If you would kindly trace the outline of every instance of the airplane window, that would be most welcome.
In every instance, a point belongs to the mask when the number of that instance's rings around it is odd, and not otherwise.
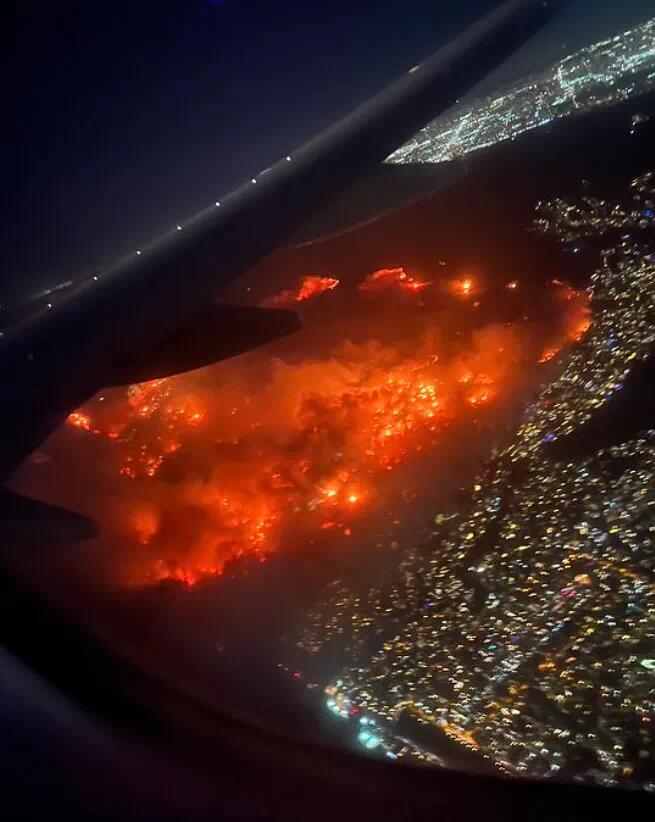
[[[3,572],[29,586],[45,605],[88,632],[105,651],[186,696],[266,732],[385,763],[496,777],[655,791],[655,396],[651,353],[655,342],[655,21],[649,2],[604,3],[605,17],[574,1],[505,45],[508,53],[455,64],[452,99],[426,95],[420,119],[359,174],[349,146],[303,141],[315,123],[280,101],[290,129],[222,192],[211,182],[196,222],[173,210],[162,247],[125,233],[133,253],[116,268],[78,260],[83,277],[61,270],[29,287],[3,282],[0,367],[4,400]],[[520,4],[471,3],[467,20],[411,2],[426,23],[444,14],[452,38],[485,14]],[[433,70],[428,40],[396,70],[403,83],[428,84]],[[201,9],[206,18],[239,32],[241,10],[227,0]],[[38,244],[66,257],[50,229],[36,222]],[[389,97],[379,133],[391,128],[402,97]],[[225,199],[263,166],[267,182]],[[265,94],[251,77],[258,64],[245,67],[244,94]],[[26,350],[33,373],[13,367],[14,352]],[[347,114],[325,95],[334,112],[320,132]],[[117,214],[107,200],[105,235]],[[363,126],[353,152],[369,146]],[[112,155],[88,160],[111,168]],[[71,170],[70,192],[84,184]],[[129,152],[147,150],[127,136]],[[157,197],[175,201],[162,182]],[[36,273],[36,255],[24,264]]]

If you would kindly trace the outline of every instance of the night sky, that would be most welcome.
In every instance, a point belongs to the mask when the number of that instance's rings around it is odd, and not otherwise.
[[[2,222],[3,265],[0,280],[0,303],[101,267],[197,211],[308,139],[426,56],[480,14],[497,5],[496,0],[367,0],[302,3],[297,0],[72,0],[48,2],[19,2],[8,27],[13,97],[6,136],[11,140],[2,171],[9,196],[9,219]],[[487,88],[528,71],[542,68],[564,53],[650,16],[653,0],[573,0],[563,19],[487,84]]]

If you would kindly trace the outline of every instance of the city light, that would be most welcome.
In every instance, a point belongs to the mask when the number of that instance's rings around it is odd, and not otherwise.
[[[633,367],[648,357],[655,342],[655,217],[645,217],[655,199],[655,173],[634,179],[620,202],[586,196],[575,202],[556,200],[538,205],[535,228],[556,238],[565,248],[584,240],[599,260],[591,279],[588,302],[559,279],[550,284],[555,296],[570,313],[568,354],[555,342],[547,359],[562,359],[526,410],[515,433],[496,450],[473,483],[458,511],[435,516],[430,551],[419,544],[405,547],[397,570],[388,580],[363,590],[342,583],[311,610],[295,637],[296,647],[318,664],[324,647],[340,648],[339,693],[379,722],[381,743],[396,756],[429,762],[436,756],[428,740],[407,748],[407,727],[399,734],[398,719],[408,713],[437,735],[444,735],[505,774],[549,777],[575,765],[587,779],[605,784],[635,784],[637,768],[652,764],[655,660],[640,653],[655,644],[655,429],[635,432],[619,444],[590,447],[588,455],[557,462],[543,451],[583,426],[620,390]],[[484,401],[486,386],[483,382],[467,395],[472,406]],[[466,388],[471,375],[463,368],[457,379]],[[358,739],[366,746],[368,725]]]
[[[653,88],[655,81],[655,20],[651,20],[624,33],[586,48],[567,57],[541,75],[527,77],[499,94],[454,109],[453,113],[431,123],[387,159],[388,163],[438,163],[458,160],[470,153],[516,137],[525,132],[540,128],[557,119],[635,97]],[[648,118],[639,114],[633,124],[633,131]]]

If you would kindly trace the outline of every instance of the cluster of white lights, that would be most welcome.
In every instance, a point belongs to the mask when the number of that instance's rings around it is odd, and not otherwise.
[[[215,207],[219,207],[222,205],[221,201],[216,200],[214,204]],[[258,179],[254,176],[251,180],[251,184],[256,184]],[[291,162],[292,158],[289,154],[285,158],[286,162]],[[176,231],[181,231],[183,227],[179,223],[176,227]],[[135,250],[136,255],[141,255],[142,251],[139,249]],[[93,278],[94,281],[97,281],[98,277],[94,275]],[[47,307],[51,307],[50,305]]]

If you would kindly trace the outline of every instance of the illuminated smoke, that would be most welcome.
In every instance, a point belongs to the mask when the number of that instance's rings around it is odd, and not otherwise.
[[[335,339],[332,303],[318,299],[310,309],[321,314],[314,326],[325,330],[321,342],[306,349],[304,356],[253,354],[190,374],[104,393],[67,419],[79,442],[102,444],[104,457],[90,456],[115,485],[100,514],[104,533],[125,547],[120,576],[135,585],[170,578],[192,583],[206,576],[220,574],[228,562],[242,556],[262,559],[297,535],[325,532],[349,538],[379,503],[384,476],[439,442],[444,432],[454,421],[475,425],[479,415],[512,392],[520,373],[535,369],[545,342],[532,328],[513,321],[470,328],[474,304],[443,297],[449,293],[462,297],[490,290],[468,276],[442,282],[413,277],[402,268],[390,268],[366,276],[354,292],[353,332],[361,326],[360,313],[368,311],[375,325],[367,339],[352,342],[345,327]],[[547,344],[555,353],[584,333],[590,320],[587,296],[561,283],[554,284],[559,331]],[[269,306],[303,302],[338,287],[339,279],[306,276],[298,286],[266,301]],[[511,284],[502,284],[498,300],[516,300]],[[458,321],[467,330],[448,332]]]
[[[373,295],[392,289],[396,289],[410,293],[414,293],[422,291],[431,284],[425,281],[421,281],[407,274],[403,267],[388,269],[381,269],[372,273],[365,278],[358,288],[362,294]]]

